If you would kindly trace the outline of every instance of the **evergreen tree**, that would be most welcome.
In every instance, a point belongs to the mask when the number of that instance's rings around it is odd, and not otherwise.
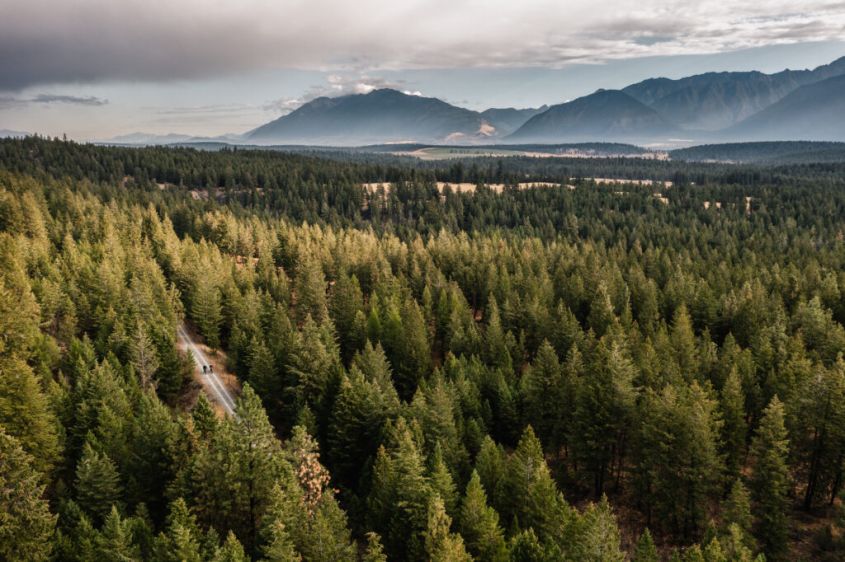
[[[211,560],[211,562],[249,562],[249,558],[245,553],[244,549],[233,532],[229,531],[226,539],[221,547],[217,551]]]
[[[750,494],[739,478],[734,482],[729,495],[724,505],[723,522],[724,528],[730,532],[730,528],[735,526],[737,530],[741,533],[742,542],[750,548],[754,547],[752,534],[753,526],[753,520],[751,510]]]
[[[723,465],[718,454],[718,437],[721,425],[714,400],[695,382],[689,387],[667,386],[660,395],[648,392],[641,408],[642,422],[636,446],[638,459],[636,471],[639,496],[645,505],[648,522],[652,522],[652,508],[657,519],[673,531],[688,537],[696,535],[705,521],[706,505],[720,480]]]
[[[472,557],[465,551],[463,540],[460,536],[450,532],[451,520],[446,513],[443,503],[439,496],[434,495],[429,506],[427,526],[424,537],[426,560],[433,562],[472,562]]]
[[[149,336],[146,328],[140,321],[136,328],[134,336],[131,341],[130,346],[130,355],[132,364],[138,375],[142,388],[150,388],[154,381],[154,378],[159,368],[160,364],[157,351],[153,342]]]
[[[427,525],[429,501],[433,493],[426,477],[422,458],[406,423],[400,418],[394,430],[393,444],[390,451],[383,447],[379,449],[373,469],[372,488],[367,502],[373,527],[383,538],[386,552],[391,559],[417,560],[423,557],[424,545],[421,540]]]
[[[565,538],[561,534],[571,509],[564,500],[552,478],[542,452],[542,446],[529,425],[525,431],[508,463],[507,471],[503,479],[503,496],[507,503],[503,506],[508,521],[517,521],[522,528],[532,528],[542,544],[551,543]]]
[[[442,447],[441,449],[439,441],[435,448],[431,469],[429,475],[429,479],[432,489],[441,499],[445,510],[448,515],[457,514],[458,494],[452,475],[443,458]]]
[[[320,325],[327,318],[328,312],[326,294],[326,282],[320,261],[312,257],[304,257],[298,266],[294,286],[294,292],[296,307],[297,319],[301,324],[308,315]]]
[[[752,442],[751,450],[754,463],[751,491],[754,502],[757,521],[756,536],[768,560],[780,560],[785,555],[789,528],[788,521],[790,478],[787,462],[789,450],[789,442],[784,423],[784,406],[775,396],[765,410]]]
[[[284,524],[279,520],[272,525],[270,530],[269,541],[263,550],[264,557],[263,560],[267,562],[300,562],[302,558],[296,551]]]
[[[471,553],[474,558],[482,562],[501,562],[508,559],[507,549],[502,530],[499,525],[499,517],[495,510],[487,505],[487,497],[477,472],[473,471],[466,489],[457,520],[459,531],[466,543],[467,550]]]
[[[235,416],[227,417],[211,437],[209,443],[198,452],[193,474],[198,516],[201,521],[216,528],[232,530],[242,537],[246,548],[253,552],[257,544],[258,526],[262,515],[267,507],[270,493],[276,480],[291,469],[282,457],[280,444],[259,399],[249,385],[245,385],[236,403]]]
[[[621,469],[621,458],[624,452],[632,417],[636,393],[633,384],[635,369],[622,344],[603,340],[599,343],[591,370],[592,374],[578,388],[575,418],[575,451],[577,460],[591,478],[593,491],[597,498],[603,494],[607,477],[615,465]]]
[[[181,497],[171,503],[169,513],[167,517],[165,530],[155,539],[154,551],[156,560],[162,562],[198,562],[202,561],[201,552],[200,532],[196,522],[196,518],[191,514],[187,505]]]
[[[555,453],[562,443],[563,421],[561,414],[573,406],[566,403],[567,393],[563,381],[562,371],[556,352],[548,341],[544,340],[532,365],[522,377],[521,383],[526,422],[532,426],[543,444],[550,452]]]
[[[44,486],[40,481],[40,475],[36,472],[34,460],[20,446],[16,439],[7,434],[0,424],[0,506],[0,560],[18,560],[23,562],[48,560],[52,549],[51,541],[57,518],[51,514],[48,502],[44,497]]]
[[[632,558],[632,562],[658,562],[661,561],[650,532],[647,527],[640,536],[637,542]]]
[[[194,322],[208,345],[213,348],[220,347],[220,328],[222,321],[222,311],[220,299],[220,291],[211,278],[205,275],[200,275],[197,281],[192,300],[191,315]]]
[[[122,519],[115,505],[112,505],[109,514],[105,519],[102,529],[96,540],[96,547],[97,559],[106,562],[120,562],[141,561],[140,549],[133,542],[131,521]]]
[[[598,504],[591,504],[584,513],[578,523],[579,528],[577,545],[574,547],[575,559],[594,562],[621,562],[625,560],[625,555],[621,548],[621,542],[619,529],[617,525],[615,516],[605,495]]]
[[[118,471],[113,461],[107,456],[96,451],[89,442],[83,448],[82,455],[77,465],[74,484],[76,500],[81,507],[96,520],[101,521],[111,512],[113,506],[121,505],[122,491]]]
[[[371,532],[366,534],[367,542],[367,546],[362,558],[362,562],[387,562],[387,557],[385,553],[379,537],[377,533]]]
[[[51,409],[35,375],[30,367],[23,361],[15,357],[7,358],[0,357],[0,424],[10,436],[15,437],[23,449],[32,456],[38,470],[42,472],[48,472],[56,461],[59,453],[59,441],[56,429],[57,420]]]
[[[730,373],[722,389],[720,402],[723,422],[722,433],[727,477],[732,480],[737,478],[745,458],[747,427],[745,416],[745,399],[737,370],[733,368]]]

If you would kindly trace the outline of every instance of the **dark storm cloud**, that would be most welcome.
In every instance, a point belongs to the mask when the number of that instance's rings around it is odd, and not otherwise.
[[[37,95],[25,98],[13,96],[0,96],[0,109],[4,109],[16,107],[20,107],[33,104],[40,104],[44,105],[57,104],[91,106],[101,106],[109,104],[108,100],[92,96],[83,96],[52,94],[37,94]]]
[[[56,94],[39,94],[27,101],[34,103],[51,104],[56,103],[93,106],[100,106],[108,104],[108,100],[92,96],[54,95]]]
[[[0,19],[0,90],[20,90],[37,84],[118,81],[171,81],[230,75],[263,69],[286,68],[365,72],[383,69],[543,66],[559,67],[573,62],[595,62],[621,58],[717,52],[768,44],[845,38],[845,3],[828,1],[742,0],[728,3],[721,0],[606,0],[598,11],[593,0],[525,0],[519,3],[508,0],[360,0],[354,3],[325,0],[8,0],[13,4]]]

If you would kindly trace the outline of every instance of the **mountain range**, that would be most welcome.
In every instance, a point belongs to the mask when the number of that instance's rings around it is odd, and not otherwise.
[[[138,144],[159,144],[200,140],[267,145],[318,145],[341,146],[402,143],[472,144],[515,143],[560,143],[589,141],[669,144],[779,140],[845,141],[845,56],[831,63],[811,70],[785,70],[771,75],[760,72],[713,72],[677,79],[651,78],[617,90],[601,90],[561,104],[526,109],[498,108],[476,111],[459,107],[436,98],[410,94],[387,88],[364,93],[313,99],[292,112],[241,135],[227,135],[210,139],[179,135],[154,136],[137,133],[109,140],[113,143]]]

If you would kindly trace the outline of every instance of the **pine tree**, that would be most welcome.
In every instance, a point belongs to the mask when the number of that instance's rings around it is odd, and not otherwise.
[[[717,537],[713,537],[707,544],[703,552],[705,562],[728,562],[723,550],[720,542]]]
[[[440,497],[443,502],[445,511],[449,515],[456,514],[458,502],[458,493],[451,473],[443,458],[443,453],[439,441],[435,448],[429,476],[429,481],[434,492]]]
[[[343,378],[337,398],[334,404],[328,430],[327,443],[333,474],[337,482],[348,487],[356,486],[365,467],[371,464],[379,445],[383,441],[386,422],[395,415],[399,408],[399,399],[388,378],[383,384],[387,384],[387,390],[380,386],[376,379],[367,380],[359,368],[358,368],[357,356],[348,376]]]
[[[593,331],[598,338],[601,338],[613,324],[616,320],[613,304],[609,295],[607,286],[603,280],[598,285],[592,301],[589,308],[589,314],[587,320],[587,324]]]
[[[226,539],[221,547],[217,551],[211,560],[211,562],[249,562],[249,559],[245,553],[244,549],[233,532],[229,531]]]
[[[509,553],[511,562],[550,562],[554,559],[548,555],[546,551],[540,543],[536,535],[532,529],[526,529],[514,535],[509,542]]]
[[[591,504],[583,514],[578,525],[580,529],[577,545],[575,549],[577,553],[576,559],[587,562],[622,562],[626,559],[621,547],[620,533],[612,509],[604,495],[598,504]]]
[[[790,418],[793,434],[811,436],[807,439],[796,439],[793,452],[805,474],[807,483],[804,494],[804,508],[809,510],[820,495],[831,503],[838,494],[845,479],[842,460],[845,456],[845,361],[840,359],[831,368],[817,367],[815,373],[807,376],[789,409],[794,413]]]
[[[302,558],[296,551],[289,535],[283,523],[278,521],[271,526],[270,530],[269,543],[263,548],[264,562],[301,562]]]
[[[726,474],[729,479],[737,479],[745,457],[747,427],[745,415],[745,399],[737,370],[733,367],[722,389],[720,405],[724,424],[722,428],[723,444],[725,455]]]
[[[506,335],[503,327],[499,309],[495,299],[491,298],[488,305],[487,320],[487,325],[484,332],[482,357],[488,365],[501,368],[506,372],[512,371],[512,359],[508,348]]]
[[[426,477],[422,458],[410,430],[401,417],[394,428],[390,452],[383,445],[378,451],[374,465],[372,484],[368,505],[372,526],[383,538],[386,553],[390,559],[415,560],[423,557],[423,546],[419,538],[426,529],[429,502],[433,493]]]
[[[191,314],[194,322],[208,345],[213,348],[220,347],[220,328],[222,321],[222,311],[219,290],[210,277],[201,274],[197,281],[192,301]]]
[[[640,536],[637,542],[632,558],[632,562],[658,562],[661,561],[650,532],[647,527]]]
[[[139,321],[136,327],[135,333],[130,343],[130,352],[131,362],[139,377],[142,388],[150,388],[153,384],[155,375],[159,368],[160,364],[158,354],[154,344],[149,335],[145,326]]]
[[[562,370],[556,352],[548,341],[544,340],[539,349],[533,363],[521,379],[521,383],[526,422],[533,427],[544,446],[552,453],[556,453],[562,443],[563,422],[561,414],[570,408],[566,403],[566,389],[563,383]]]
[[[211,404],[204,393],[199,393],[196,403],[190,414],[197,429],[203,436],[211,436],[218,427],[218,422],[217,417]]]
[[[297,319],[301,324],[308,315],[320,325],[328,316],[326,293],[326,283],[321,263],[316,257],[303,257],[298,266],[294,286]]]
[[[169,513],[167,517],[165,530],[155,539],[154,550],[156,560],[162,562],[198,562],[202,560],[201,554],[200,531],[197,525],[195,517],[191,514],[187,505],[181,497],[171,503]]]
[[[510,499],[505,497],[501,490],[503,480],[506,470],[506,462],[505,453],[502,447],[497,445],[489,436],[484,436],[476,461],[475,469],[479,476],[481,484],[490,499],[491,506],[498,512],[502,513],[503,504]]]
[[[44,497],[44,486],[40,481],[40,475],[36,472],[34,459],[23,450],[15,438],[7,434],[0,424],[0,496],[0,559],[9,561],[34,562],[48,559],[52,548],[51,540],[56,522],[56,517],[50,513],[48,501]]]
[[[193,474],[197,514],[202,523],[222,529],[230,529],[240,536],[246,548],[251,552],[256,548],[260,518],[268,504],[270,492],[278,478],[292,469],[282,458],[281,445],[278,440],[259,399],[249,385],[244,385],[241,395],[236,402],[235,416],[226,417],[207,443],[198,453]]]
[[[649,390],[641,407],[642,420],[635,448],[637,452],[636,480],[640,499],[646,507],[647,521],[651,524],[652,509],[658,521],[668,525],[670,530],[688,537],[696,536],[705,521],[707,502],[717,490],[723,468],[718,452],[718,438],[720,426],[716,404],[706,391],[693,382],[691,386],[666,386],[660,396]]]
[[[121,502],[122,492],[118,471],[113,461],[106,455],[97,452],[89,442],[83,448],[82,455],[77,465],[74,485],[76,500],[81,507],[98,521],[102,521],[111,511],[112,506],[119,506]]]
[[[466,542],[467,549],[479,562],[502,562],[508,559],[507,549],[502,530],[499,525],[499,517],[495,510],[487,505],[487,497],[477,472],[473,471],[466,489],[457,520],[459,532]]]
[[[774,397],[764,412],[752,442],[751,450],[754,461],[754,469],[751,486],[757,520],[756,536],[767,558],[771,560],[780,560],[785,555],[788,536],[788,521],[790,478],[787,462],[789,447],[787,432],[784,425],[784,407],[778,398]]]
[[[670,338],[674,354],[674,360],[679,370],[678,374],[682,380],[689,382],[695,380],[703,382],[698,371],[699,367],[699,360],[697,356],[695,336],[689,314],[685,305],[681,304],[675,311]]]
[[[337,281],[331,290],[329,305],[331,317],[339,335],[339,340],[341,355],[346,362],[360,349],[364,342],[356,324],[360,322],[357,315],[364,313],[363,294],[356,276],[340,275]]]
[[[751,510],[750,494],[739,478],[737,478],[732,487],[729,495],[724,505],[723,524],[726,530],[734,525],[742,534],[742,540],[749,548],[753,548],[753,539],[752,535],[753,525],[753,520]]]
[[[443,503],[439,496],[434,495],[429,506],[427,527],[424,536],[426,559],[431,562],[472,562],[472,557],[465,551],[463,540],[460,535],[450,533],[451,520],[446,513]]]
[[[508,462],[507,470],[502,483],[506,521],[517,521],[522,528],[533,528],[542,544],[551,543],[566,538],[561,536],[561,531],[570,513],[570,508],[557,488],[544,458],[541,445],[530,425],[525,430],[513,454]]]
[[[133,542],[131,521],[122,519],[115,505],[112,505],[109,514],[105,519],[103,526],[96,540],[96,547],[97,559],[106,562],[129,562],[141,560],[140,550]]]
[[[591,478],[594,493],[597,498],[603,494],[606,480],[614,465],[621,467],[621,456],[624,451],[633,414],[636,394],[633,384],[635,368],[622,344],[605,340],[599,343],[589,377],[578,388],[576,402],[574,443],[576,459]]]
[[[370,532],[366,534],[367,542],[367,546],[362,558],[362,562],[387,562],[387,558],[378,533]]]
[[[255,390],[257,394],[263,398],[272,396],[280,391],[280,380],[278,379],[274,356],[264,343],[263,339],[254,336],[249,347],[249,359],[248,357],[249,371],[248,380],[250,384]]]
[[[36,468],[42,472],[48,472],[56,461],[59,451],[59,443],[56,429],[57,421],[49,406],[46,398],[32,369],[22,360],[15,357],[0,359],[0,424],[10,436],[15,437],[22,448],[33,457]]]

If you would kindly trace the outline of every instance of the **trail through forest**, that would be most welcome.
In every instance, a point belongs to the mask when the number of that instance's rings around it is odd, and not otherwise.
[[[212,364],[205,355],[193,341],[183,325],[180,325],[177,330],[177,334],[180,344],[184,346],[189,352],[193,358],[196,364],[197,373],[201,375],[200,380],[206,393],[213,402],[221,406],[227,414],[234,415],[235,401],[217,374],[213,370]]]

